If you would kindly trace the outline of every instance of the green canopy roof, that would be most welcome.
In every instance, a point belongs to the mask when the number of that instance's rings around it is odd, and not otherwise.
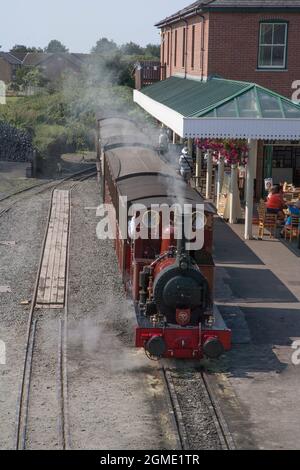
[[[300,118],[300,106],[294,103],[290,100],[279,95],[254,83],[243,82],[214,78],[204,82],[193,80],[185,80],[181,78],[171,77],[166,80],[142,89],[142,93],[179,113],[185,117],[191,117],[195,118],[206,117],[233,118]]]
[[[300,140],[300,106],[288,99],[272,91],[254,83],[229,80],[218,78],[211,78],[205,82],[177,77],[171,77],[166,80],[158,82],[139,91],[134,89],[134,101],[154,117],[182,137],[246,138],[253,139]]]

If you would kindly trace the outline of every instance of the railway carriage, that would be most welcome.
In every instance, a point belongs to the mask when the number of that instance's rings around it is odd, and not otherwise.
[[[214,264],[212,254],[214,209],[199,193],[183,182],[172,167],[162,161],[146,136],[138,130],[134,133],[132,123],[114,118],[104,121],[105,125],[100,129],[101,133],[103,164],[103,201],[114,206],[114,218],[110,221],[115,227],[116,236],[115,245],[119,266],[127,293],[133,298],[137,316],[136,338],[136,346],[144,349],[150,358],[168,357],[189,359],[206,357],[217,358],[225,351],[230,349],[231,334],[213,303],[214,279]],[[180,197],[180,204],[188,204],[195,211],[199,204],[204,205],[205,222],[204,231],[204,242],[201,249],[191,251],[187,250],[183,239],[175,240],[174,214],[172,212],[167,228],[163,223],[162,207],[173,207]],[[148,236],[143,238],[134,236],[130,233],[137,214],[131,208],[136,208],[137,204],[146,209],[134,230],[139,231],[144,223]],[[119,202],[125,200],[125,207]]]

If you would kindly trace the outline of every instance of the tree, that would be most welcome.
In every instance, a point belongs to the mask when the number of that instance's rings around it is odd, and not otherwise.
[[[38,52],[43,52],[43,49],[38,47],[39,48],[33,47],[28,47],[24,45],[22,45],[16,44],[10,51],[10,53],[21,53]]]
[[[16,74],[16,78],[13,84],[12,88],[16,90],[22,90],[30,86],[35,87],[41,87],[46,84],[46,80],[43,75],[39,68],[23,67],[17,70]]]
[[[93,47],[91,52],[97,54],[105,55],[107,56],[115,54],[118,50],[118,47],[116,43],[112,40],[110,40],[104,37],[99,39],[94,47]]]
[[[56,40],[51,40],[48,45],[44,50],[47,53],[65,53],[69,52],[65,45],[63,45],[60,41]]]
[[[144,53],[144,49],[139,45],[133,42],[129,42],[121,46],[121,52],[125,55],[143,55]]]
[[[160,59],[160,45],[152,44],[147,44],[145,50],[145,55],[148,56],[154,57]]]

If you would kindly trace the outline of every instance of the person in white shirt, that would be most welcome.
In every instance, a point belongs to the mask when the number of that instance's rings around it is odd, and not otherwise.
[[[168,152],[169,144],[169,139],[166,130],[163,128],[162,127],[159,137],[159,152],[163,154]]]
[[[179,158],[179,165],[180,173],[184,180],[185,180],[188,184],[192,176],[193,170],[193,158],[190,154],[189,156],[189,151],[187,147],[184,147],[181,154]]]

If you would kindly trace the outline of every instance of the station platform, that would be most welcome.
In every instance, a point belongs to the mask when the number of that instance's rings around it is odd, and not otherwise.
[[[228,326],[232,328],[234,338],[232,351],[226,356],[222,377],[225,387],[219,387],[219,398],[224,407],[223,412],[227,417],[238,448],[245,449],[300,449],[299,423],[300,419],[300,365],[293,364],[294,342],[300,340],[300,255],[281,240],[251,240],[246,242],[243,238],[244,226],[241,224],[230,226],[221,219],[216,218],[214,256],[217,268],[215,298],[218,306]]]

